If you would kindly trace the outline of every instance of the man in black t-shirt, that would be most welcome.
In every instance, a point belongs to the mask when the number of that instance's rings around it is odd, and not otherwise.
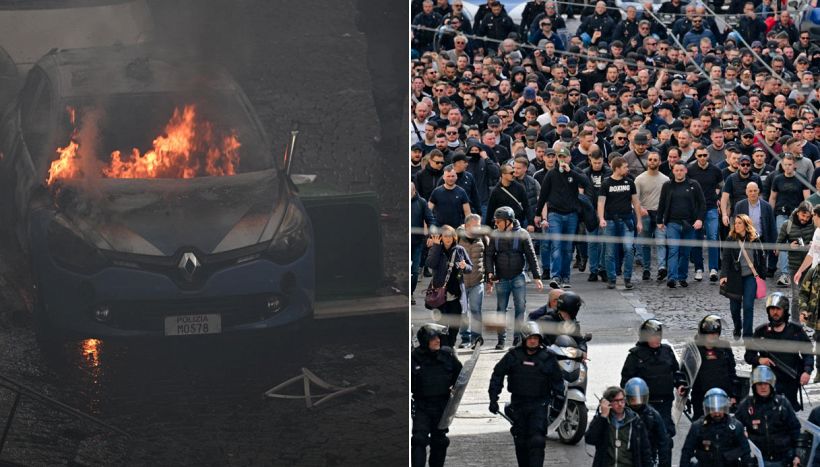
[[[444,170],[443,179],[444,183],[433,191],[428,202],[429,207],[433,212],[440,225],[449,225],[455,228],[463,223],[465,217],[471,213],[470,208],[470,200],[468,195],[464,190],[456,184],[458,176],[453,165],[448,165]]]
[[[634,221],[640,217],[640,204],[634,182],[626,176],[630,172],[626,161],[623,157],[618,156],[611,161],[612,175],[604,180],[598,194],[597,208],[601,227],[605,236],[621,238],[624,254],[623,276],[625,289],[633,289],[631,280],[633,261],[633,248],[634,234],[642,232],[642,225]],[[618,243],[608,241],[606,249],[606,266],[609,289],[615,289],[616,269],[616,251]]]
[[[588,244],[589,270],[590,273],[588,281],[593,282],[597,281],[599,277],[606,282],[605,244],[593,241],[595,237],[602,236],[602,230],[596,225],[587,227],[587,237],[591,239]],[[600,190],[604,180],[609,177],[612,173],[609,167],[605,165],[600,150],[590,154],[590,166],[586,168],[583,172],[590,181],[590,185],[586,192],[593,204],[597,206],[597,201]]]
[[[781,163],[783,173],[774,175],[770,185],[769,204],[773,207],[776,217],[776,226],[778,233],[780,228],[788,219],[794,209],[809,196],[809,191],[796,176],[794,156],[789,153],[784,153]],[[777,283],[778,287],[789,287],[791,275],[789,273],[787,252],[781,250],[778,255],[777,268],[779,272]]]

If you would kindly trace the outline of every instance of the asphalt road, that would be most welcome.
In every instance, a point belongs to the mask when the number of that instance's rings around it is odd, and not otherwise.
[[[10,413],[14,395],[1,382],[9,378],[129,433],[128,437],[64,414],[27,396],[21,399],[0,459],[27,465],[63,465],[71,462],[88,465],[401,465],[406,462],[408,437],[406,315],[396,314],[374,318],[315,322],[297,331],[249,338],[160,340],[125,343],[86,341],[66,347],[57,359],[43,354],[35,341],[26,305],[25,283],[11,259],[16,254],[7,243],[0,258],[0,413]],[[388,8],[370,0],[335,2],[306,1],[285,4],[260,0],[149,1],[156,24],[154,39],[170,46],[194,48],[229,69],[247,93],[271,137],[275,155],[282,152],[293,128],[300,129],[293,171],[318,175],[319,182],[341,192],[372,190],[380,194],[386,287],[406,283],[406,188],[395,190],[403,171],[396,169],[396,157],[407,149],[400,143],[405,126],[387,119],[392,103],[386,100],[392,90],[404,90],[404,62],[376,64],[391,45],[379,27],[394,31],[409,21],[399,13],[384,11]],[[307,410],[303,401],[264,398],[263,393],[274,386],[301,373],[303,367],[338,387],[366,384],[366,389],[329,401],[323,406]],[[303,393],[303,388],[296,384],[291,394]],[[400,36],[396,47],[403,47],[405,36]]]

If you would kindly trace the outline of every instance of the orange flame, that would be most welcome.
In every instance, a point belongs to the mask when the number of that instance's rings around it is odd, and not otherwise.
[[[165,128],[164,134],[154,139],[152,148],[142,154],[136,147],[124,155],[122,151],[116,150],[111,153],[109,164],[101,169],[102,175],[109,178],[191,178],[199,176],[216,176],[235,175],[239,160],[239,150],[241,145],[235,132],[221,138],[215,135],[211,123],[197,121],[195,105],[186,105],[181,112],[177,107]],[[75,127],[68,147],[56,149],[60,157],[51,164],[47,181],[48,186],[61,178],[77,178],[83,176],[79,163],[82,155],[78,153],[80,145],[77,141],[77,131]],[[73,124],[75,116],[74,108],[67,109]]]

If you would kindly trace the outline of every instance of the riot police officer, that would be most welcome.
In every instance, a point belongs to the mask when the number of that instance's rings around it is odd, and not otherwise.
[[[776,375],[767,365],[759,365],[752,372],[751,378],[752,394],[740,402],[737,408],[736,417],[745,427],[749,438],[760,450],[766,463],[776,463],[780,465],[798,465],[801,461],[796,455],[797,443],[801,428],[800,422],[790,404],[783,395],[775,394]]]
[[[444,465],[449,440],[446,435],[447,429],[441,430],[437,428],[450,396],[450,389],[455,383],[462,367],[452,348],[441,345],[443,335],[447,334],[447,328],[442,325],[430,323],[421,327],[416,335],[420,345],[411,352],[411,367],[412,417],[413,423],[411,441],[411,457],[412,467],[424,467],[427,460],[427,446],[430,445],[429,463],[430,467],[439,467]]]
[[[511,394],[511,403],[505,411],[513,423],[511,430],[514,440],[516,456],[520,467],[543,466],[546,439],[546,423],[547,409],[552,394],[564,395],[564,383],[560,369],[555,358],[542,344],[542,336],[538,324],[528,320],[523,329],[524,339],[520,345],[510,349],[494,368],[489,386],[490,412],[498,414],[499,408],[498,399],[503,386],[504,377],[507,376],[508,390]]]
[[[798,401],[797,397],[800,386],[808,383],[813,367],[814,361],[810,339],[800,325],[789,321],[789,300],[782,292],[776,292],[769,295],[766,301],[766,309],[769,322],[756,328],[753,334],[753,338],[746,341],[745,361],[755,367],[759,365],[769,366],[776,376],[776,392],[784,395],[796,411],[802,410],[802,406]]]
[[[541,307],[530,313],[529,318],[540,325],[545,347],[554,343],[556,337],[560,335],[568,335],[573,337],[581,350],[586,351],[587,347],[586,340],[582,337],[580,324],[577,320],[577,316],[582,305],[583,301],[577,293],[569,291],[564,291],[558,295],[554,309],[550,308],[548,304]]]
[[[675,429],[671,414],[675,391],[682,391],[686,384],[685,377],[680,371],[679,365],[673,349],[669,345],[661,343],[663,330],[662,323],[654,319],[648,319],[642,324],[639,331],[639,340],[634,348],[630,349],[621,372],[621,386],[623,387],[630,378],[637,377],[642,378],[649,387],[650,395],[649,404],[658,411],[665,422],[670,438],[675,437]]]
[[[649,400],[649,387],[643,379],[636,377],[630,379],[624,387],[626,402],[629,408],[636,412],[643,422],[648,435],[652,453],[652,459],[657,467],[671,467],[671,458],[672,442],[669,437],[665,423],[658,412],[648,404]]]
[[[706,392],[710,389],[715,387],[723,389],[729,397],[731,404],[735,404],[738,393],[739,382],[736,371],[736,364],[730,344],[725,340],[720,339],[722,328],[722,322],[719,316],[710,313],[699,322],[695,343],[700,356],[701,364],[691,385],[691,399],[693,411],[693,419],[697,419],[703,416],[703,399]]]
[[[718,388],[708,390],[704,398],[703,409],[705,415],[693,422],[685,440],[682,450],[680,463],[680,467],[689,467],[693,465],[692,458],[697,458],[697,467],[724,467],[744,465],[748,465],[752,458],[749,445],[746,438],[743,425],[729,414],[730,401],[726,392]]]

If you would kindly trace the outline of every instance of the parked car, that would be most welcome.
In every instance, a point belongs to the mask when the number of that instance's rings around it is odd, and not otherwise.
[[[97,337],[171,336],[245,332],[273,328],[312,317],[314,308],[315,274],[313,232],[309,218],[293,184],[276,158],[258,119],[239,85],[215,64],[171,56],[145,46],[55,50],[41,58],[29,72],[21,92],[0,121],[0,200],[0,214],[25,253],[33,279],[33,315],[38,336],[46,340],[64,336]],[[163,158],[186,150],[175,125],[189,124],[198,140],[188,140],[188,159]],[[187,164],[181,171],[164,163]],[[152,166],[146,162],[155,155],[161,161]]]

